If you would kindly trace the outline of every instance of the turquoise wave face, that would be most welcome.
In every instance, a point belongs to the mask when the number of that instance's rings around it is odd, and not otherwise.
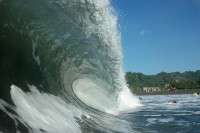
[[[48,123],[52,125],[63,117],[69,117],[69,119],[61,119],[64,121],[71,121],[67,127],[72,130],[78,128],[77,132],[84,130],[79,128],[83,119],[90,128],[90,122],[94,122],[93,128],[104,131],[107,127],[112,127],[114,118],[110,117],[105,117],[106,113],[113,114],[118,114],[124,108],[133,108],[136,104],[126,86],[122,69],[122,57],[120,41],[120,37],[117,28],[117,18],[113,9],[108,0],[51,0],[47,1],[39,0],[22,0],[18,1],[14,0],[8,0],[0,2],[0,16],[1,20],[0,25],[1,63],[2,63],[0,71],[2,74],[0,78],[1,84],[1,91],[0,98],[4,100],[1,103],[1,109],[8,114],[8,110],[4,107],[6,106],[18,114],[19,118],[11,115],[15,121],[20,121],[27,129],[29,126],[33,129],[50,132],[55,130],[48,130]],[[43,124],[35,124],[33,119],[29,117],[32,113],[33,116],[39,115],[43,120]],[[122,130],[114,127],[107,130],[114,130],[118,131]],[[58,117],[50,117],[55,113],[59,113]],[[102,130],[98,124],[100,121],[103,123]],[[12,107],[7,103],[14,103],[16,108]],[[46,97],[47,101],[46,103],[42,97]],[[54,110],[53,107],[57,107],[58,111]],[[56,112],[49,112],[46,110],[52,110]],[[21,104],[25,102],[27,106]],[[62,128],[64,133],[66,128]],[[125,97],[129,98],[128,102]],[[130,102],[134,104],[128,105]],[[67,125],[59,125],[64,127]],[[54,105],[53,103],[60,103]]]

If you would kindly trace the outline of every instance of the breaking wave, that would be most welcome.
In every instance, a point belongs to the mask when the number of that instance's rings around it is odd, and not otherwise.
[[[140,104],[137,99],[133,97],[127,87],[122,68],[122,57],[120,39],[120,35],[117,28],[117,15],[108,0],[50,0],[46,1],[42,0],[5,0],[0,2],[0,33],[1,55],[0,59],[1,63],[1,67],[0,71],[2,74],[0,78],[1,84],[0,104],[1,114],[6,114],[6,118],[11,119],[14,129],[9,129],[5,124],[0,125],[2,131],[8,131],[12,130],[34,132],[86,132],[91,131],[114,132],[131,132],[131,129],[126,122],[117,118],[117,114],[124,111],[131,110]]]

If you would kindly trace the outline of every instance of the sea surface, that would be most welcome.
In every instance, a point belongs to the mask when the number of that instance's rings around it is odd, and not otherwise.
[[[151,95],[139,96],[144,100],[140,100],[143,106],[139,107],[137,111],[125,114],[120,114],[121,118],[127,121],[129,121],[129,123],[132,127],[134,131],[152,133],[196,133],[200,132],[200,96],[196,96],[193,94],[184,94],[180,95]],[[174,101],[178,102],[176,103],[178,104],[168,103],[168,100]]]
[[[123,56],[121,48],[121,39],[118,21],[118,14],[112,6],[109,0],[0,0],[0,132],[11,133],[76,133],[97,133],[101,132],[110,133],[157,132],[199,132],[199,98],[192,95],[162,96],[140,96],[144,99],[139,101],[138,96],[134,96],[130,91],[127,86],[122,66]],[[169,100],[176,100],[181,104],[170,104],[166,102]]]

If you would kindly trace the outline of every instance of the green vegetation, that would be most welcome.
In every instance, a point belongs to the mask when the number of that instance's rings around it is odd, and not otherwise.
[[[164,86],[164,85],[169,84],[171,84],[171,87],[166,88],[169,89],[173,89],[171,88],[182,89],[191,89],[200,88],[200,70],[195,71],[197,72],[189,71],[183,73],[177,72],[170,73],[162,72],[156,75],[145,75],[141,73],[129,72],[127,72],[125,76],[126,78],[127,83],[132,92],[137,92],[142,91],[142,88],[145,87],[158,87],[162,89],[166,89]]]

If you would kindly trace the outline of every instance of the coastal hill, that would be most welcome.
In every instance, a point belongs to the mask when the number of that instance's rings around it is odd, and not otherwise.
[[[134,93],[143,91],[143,87],[152,87],[159,88],[159,91],[174,90],[174,89],[178,90],[189,89],[200,89],[200,70],[196,70],[198,71],[187,71],[182,73],[178,72],[174,72],[170,73],[162,72],[155,75],[145,75],[142,73],[131,72],[127,72],[125,76],[126,78],[127,83],[131,91]]]

